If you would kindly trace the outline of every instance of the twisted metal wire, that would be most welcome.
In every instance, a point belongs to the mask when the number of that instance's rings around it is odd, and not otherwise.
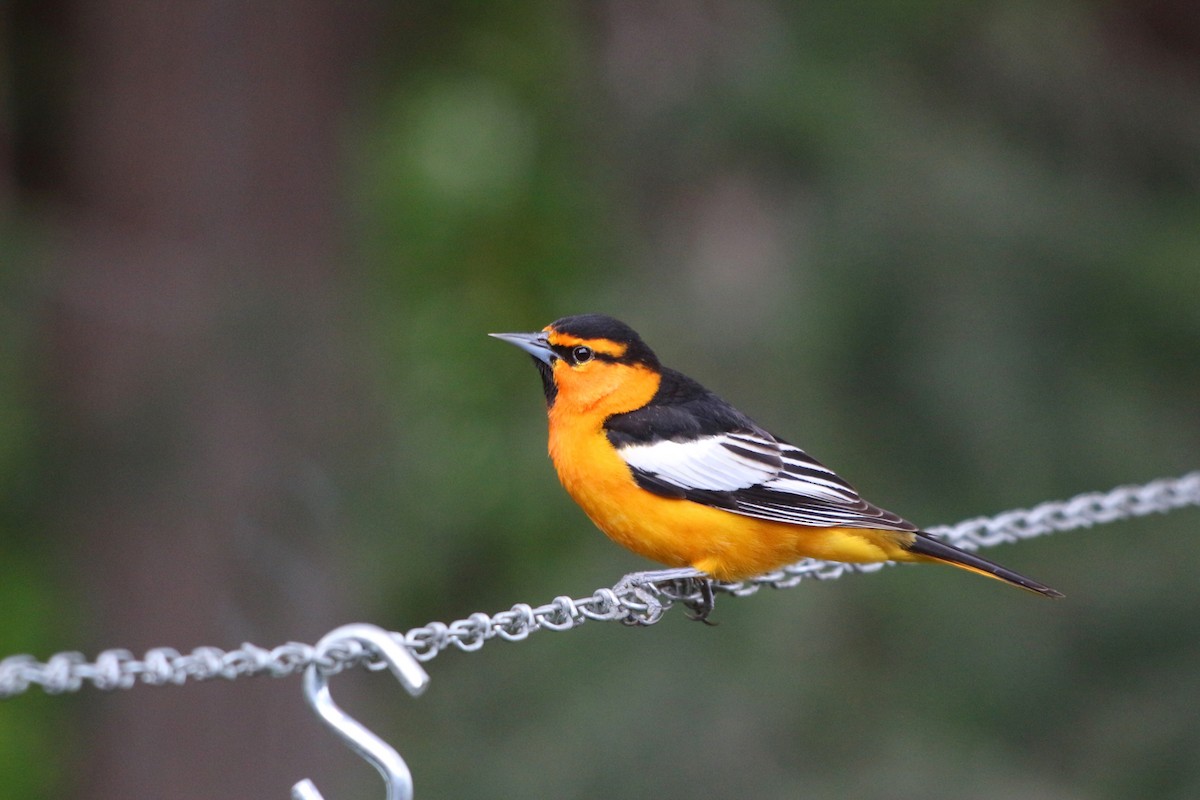
[[[247,643],[232,651],[202,646],[186,654],[170,648],[152,648],[140,659],[124,648],[103,651],[91,663],[79,652],[62,652],[41,663],[29,655],[15,655],[0,660],[0,699],[15,696],[36,685],[51,694],[80,691],[86,683],[102,690],[128,689],[138,684],[162,686],[220,678],[230,680],[257,675],[284,677],[303,672],[311,663],[330,674],[359,665],[376,670],[384,666],[373,652],[355,640],[344,640],[318,657],[312,645],[291,642],[269,649]],[[575,599],[563,595],[537,607],[522,603],[492,615],[477,613],[450,623],[433,622],[392,636],[405,644],[417,659],[428,662],[450,646],[466,652],[478,650],[489,640],[521,641],[538,630],[567,631],[592,620],[648,625],[658,622],[675,603],[696,601],[695,583],[683,580],[656,586],[624,585],[598,589],[591,596]],[[1200,505],[1200,470],[1175,478],[1164,478],[1140,485],[1120,486],[1106,492],[1088,492],[1064,501],[1049,501],[1028,509],[969,519],[954,525],[931,528],[927,531],[964,550],[975,550],[1049,534]],[[850,572],[874,572],[887,564],[848,564],[808,559],[740,583],[716,583],[715,590],[737,596],[748,596],[766,587],[785,590],[805,580],[832,580]]]

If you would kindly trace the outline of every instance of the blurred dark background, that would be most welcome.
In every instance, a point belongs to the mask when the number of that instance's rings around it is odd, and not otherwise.
[[[0,18],[0,655],[314,641],[339,623],[364,619],[395,629],[589,592],[647,564],[606,541],[560,491],[546,455],[541,390],[526,359],[483,334],[535,329],[564,314],[603,310],[635,325],[662,356],[840,471],[874,500],[928,526],[1197,468],[1200,457],[1200,6],[1189,2],[653,2],[155,3],[9,0]],[[1192,798],[1200,795],[1200,551],[1194,510],[999,548],[992,556],[1067,593],[1055,604],[950,569],[904,568],[718,604],[714,629],[673,617],[647,631],[602,624],[435,659],[428,694],[415,701],[383,674],[337,677],[333,694],[398,747],[413,769],[418,797]],[[293,781],[311,776],[331,799],[379,793],[378,777],[317,724],[301,701],[300,681],[260,679],[112,693],[30,694],[0,703],[0,797],[285,797]]]

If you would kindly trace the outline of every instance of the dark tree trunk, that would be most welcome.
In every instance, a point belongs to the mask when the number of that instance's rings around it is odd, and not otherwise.
[[[140,655],[147,647],[237,646],[247,640],[267,647],[292,639],[311,641],[347,617],[336,575],[338,462],[355,442],[350,423],[362,409],[345,349],[339,298],[346,288],[339,252],[339,128],[350,92],[353,10],[325,0],[150,3],[98,0],[68,4],[64,17],[73,65],[59,214],[64,236],[49,306],[46,363],[63,489],[58,526],[74,555],[86,630],[80,648],[127,647]],[[83,754],[82,763],[68,765],[72,796],[87,798],[286,797],[293,781],[320,770],[336,744],[302,704],[299,681],[258,679],[88,696],[88,718],[81,731],[68,737]]]

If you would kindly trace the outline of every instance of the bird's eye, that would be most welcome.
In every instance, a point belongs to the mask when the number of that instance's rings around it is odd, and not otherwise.
[[[592,360],[594,354],[591,348],[581,345],[572,349],[572,357],[575,364],[582,364]]]

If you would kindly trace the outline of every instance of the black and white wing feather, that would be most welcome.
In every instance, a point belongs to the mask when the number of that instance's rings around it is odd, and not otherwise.
[[[607,435],[641,487],[662,496],[691,500],[747,516],[794,524],[823,527],[840,526],[915,532],[918,528],[897,515],[866,502],[851,485],[802,450],[769,434],[728,404],[678,373],[667,376],[676,395],[638,410],[612,418],[606,423]]]
[[[912,531],[916,526],[865,501],[849,484],[800,449],[758,432],[741,431],[734,433],[709,435],[685,441],[662,440],[654,443],[632,444],[617,448],[641,487],[657,494],[695,501],[748,516],[808,526],[840,526]]]

